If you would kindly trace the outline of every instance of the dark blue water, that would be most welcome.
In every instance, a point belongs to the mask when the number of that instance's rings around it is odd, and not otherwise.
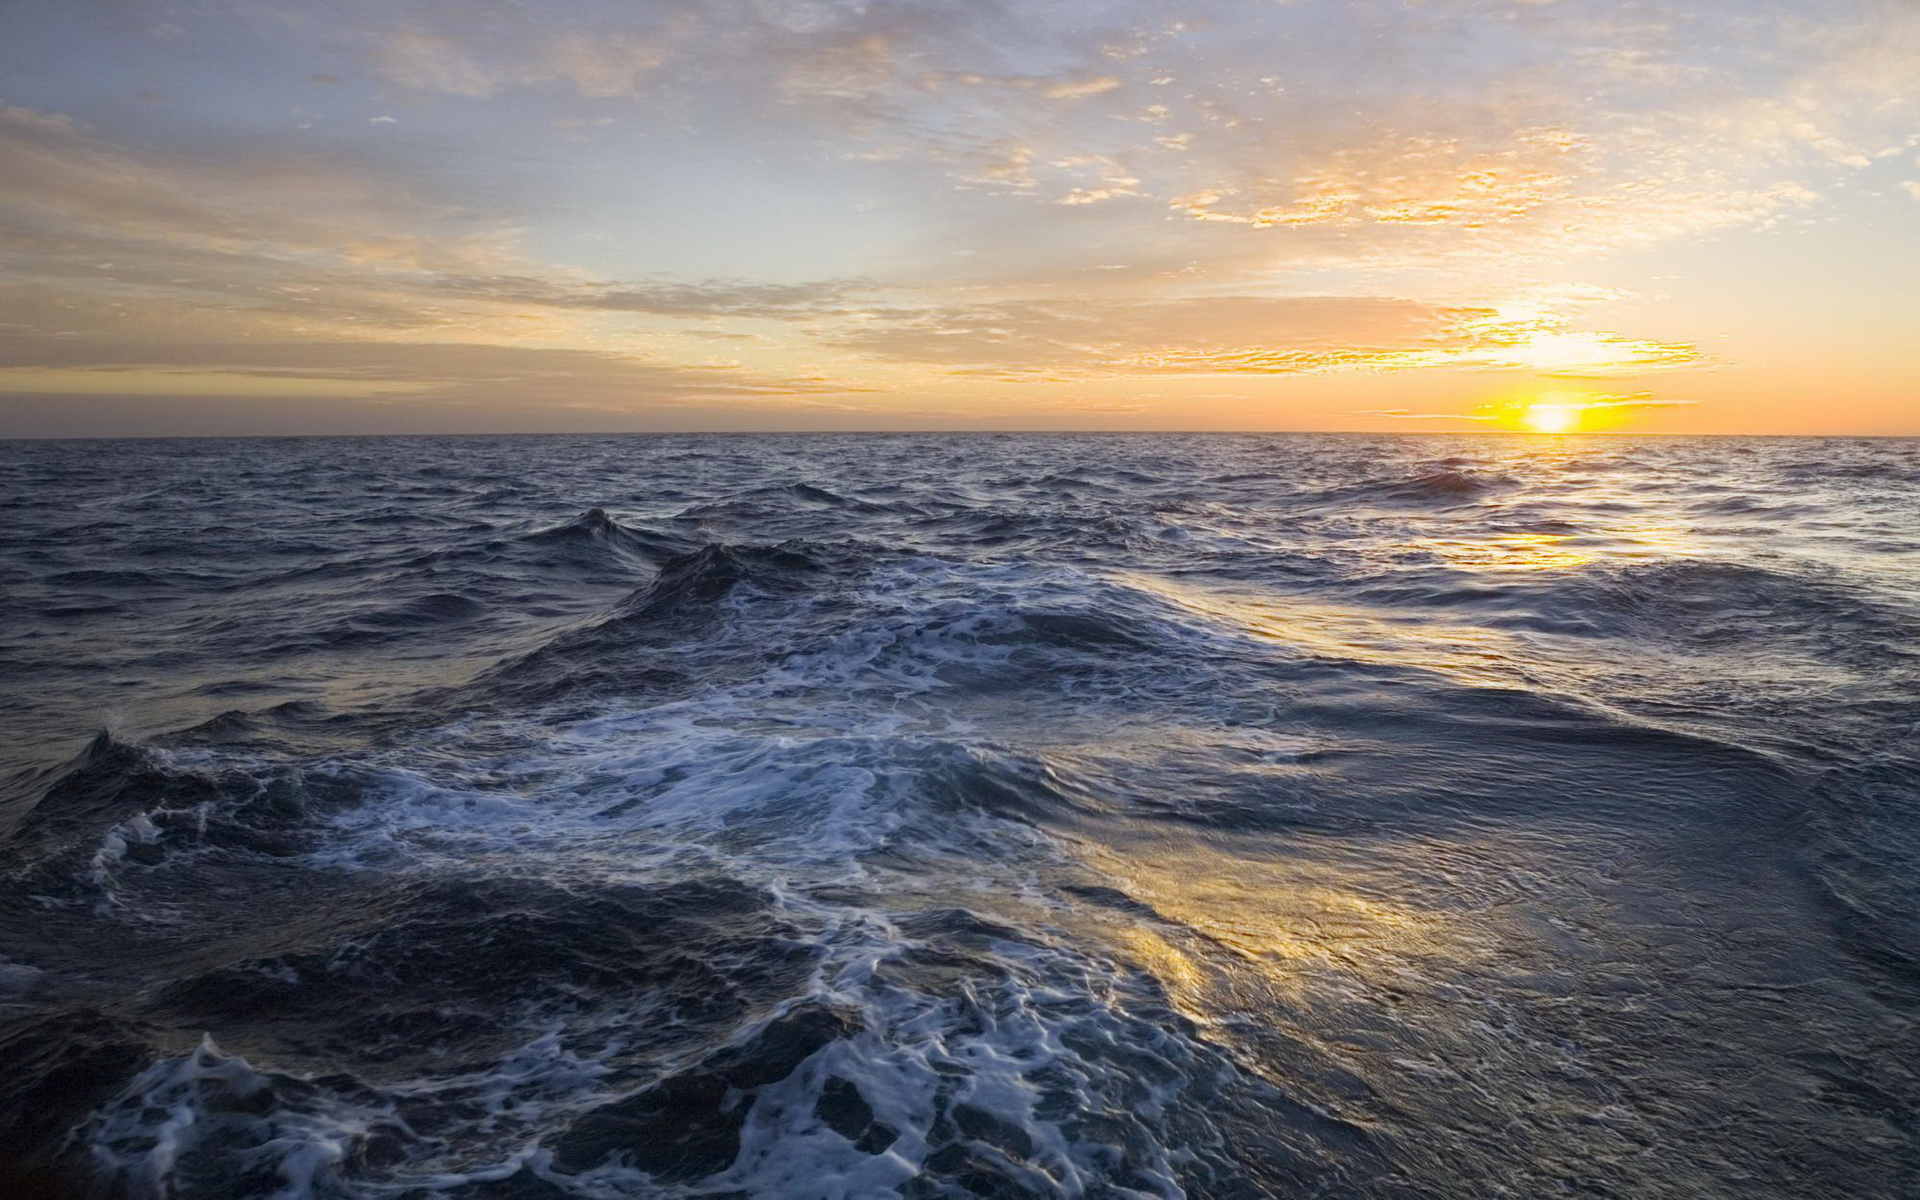
[[[777,436],[16,443],[0,446],[0,1188],[21,1195],[538,1198],[661,1196],[1894,1197],[1920,1195],[1920,810],[1920,442],[1889,441],[1211,436]]]

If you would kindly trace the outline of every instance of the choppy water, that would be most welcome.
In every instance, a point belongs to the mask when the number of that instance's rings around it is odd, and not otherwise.
[[[1909,1196],[1920,1194],[1920,1039],[1920,442],[1877,441],[1141,436],[804,436],[0,444],[0,835],[0,1184],[14,1193],[172,1197],[1087,1196]]]

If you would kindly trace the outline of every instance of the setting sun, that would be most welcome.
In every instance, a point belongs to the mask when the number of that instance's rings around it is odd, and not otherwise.
[[[1657,403],[1642,394],[1622,395],[1574,389],[1555,389],[1544,391],[1530,391],[1482,404],[1473,412],[1472,419],[1505,429],[1540,434],[1584,433],[1613,429],[1629,422],[1634,414]]]
[[[1533,403],[1524,410],[1522,421],[1526,428],[1539,433],[1564,433],[1579,429],[1584,406],[1572,403]]]

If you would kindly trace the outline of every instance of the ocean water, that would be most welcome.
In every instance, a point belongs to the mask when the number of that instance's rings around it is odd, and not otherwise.
[[[10,1196],[511,1198],[716,1197],[1895,1197],[1920,1195],[1920,442],[1546,437],[895,435],[0,443],[0,1190]]]

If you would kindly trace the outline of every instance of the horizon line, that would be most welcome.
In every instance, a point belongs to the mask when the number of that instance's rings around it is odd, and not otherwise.
[[[1909,433],[1765,433],[1640,431],[1618,430],[1549,433],[1530,430],[1491,428],[1459,430],[1408,429],[1400,430],[1178,429],[1106,429],[1084,428],[1029,429],[926,428],[788,429],[753,430],[727,429],[655,430],[422,431],[130,434],[0,434],[0,443],[27,442],[282,440],[301,439],[591,437],[918,436],[1275,436],[1298,437],[1488,437],[1568,440],[1620,438],[1819,440],[1920,440],[1920,431]]]

